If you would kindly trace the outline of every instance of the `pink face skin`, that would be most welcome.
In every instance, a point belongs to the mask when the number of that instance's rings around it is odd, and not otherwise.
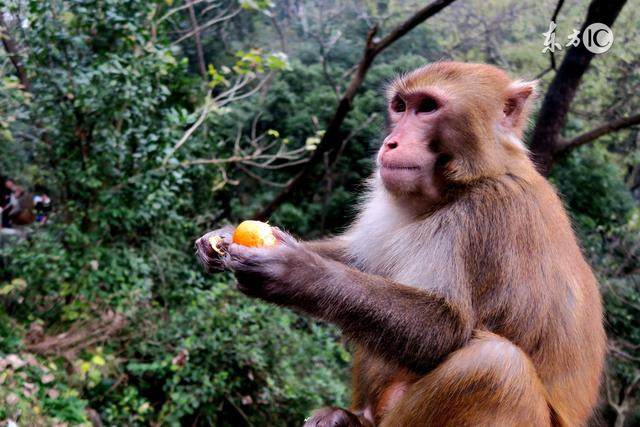
[[[440,197],[437,173],[438,160],[442,159],[441,154],[435,151],[437,145],[437,126],[446,107],[446,101],[444,97],[434,92],[421,91],[408,94],[396,94],[389,104],[389,115],[391,127],[391,132],[384,140],[377,157],[377,162],[381,179],[386,189],[394,195],[419,195],[428,200],[437,201]]]

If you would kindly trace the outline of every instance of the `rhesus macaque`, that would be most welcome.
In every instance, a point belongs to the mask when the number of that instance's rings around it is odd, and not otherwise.
[[[269,248],[249,248],[229,243],[230,229],[216,230],[197,241],[198,255],[209,269],[226,268],[235,272],[241,292],[283,306],[290,307],[338,325],[355,346],[352,408],[324,408],[311,415],[306,426],[585,426],[596,404],[605,351],[601,302],[594,275],[582,256],[563,206],[553,188],[535,169],[521,140],[535,88],[533,83],[512,80],[502,71],[489,65],[440,62],[419,69],[397,79],[388,89],[389,129],[377,156],[377,167],[355,223],[342,235],[318,242],[300,242],[280,230],[274,230],[279,244]],[[222,235],[227,254],[219,256],[207,243],[210,235]]]

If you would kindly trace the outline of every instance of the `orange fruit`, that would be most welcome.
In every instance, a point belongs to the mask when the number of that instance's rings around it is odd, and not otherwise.
[[[248,220],[239,224],[235,230],[233,236],[233,242],[242,245],[252,247],[258,247],[271,246],[275,245],[277,241],[271,230],[271,226],[264,222]]]

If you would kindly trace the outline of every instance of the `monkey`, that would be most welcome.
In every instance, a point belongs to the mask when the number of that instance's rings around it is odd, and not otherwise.
[[[304,426],[582,426],[588,422],[597,403],[605,352],[602,304],[594,274],[582,254],[563,204],[551,184],[537,172],[522,139],[536,91],[536,83],[511,79],[505,71],[487,64],[435,62],[398,77],[387,89],[388,126],[356,218],[344,232],[332,238],[305,243],[274,227],[278,245],[267,248],[250,248],[231,243],[232,228],[212,231],[196,241],[197,255],[208,269],[228,269],[234,272],[239,290],[247,295],[299,311],[337,325],[354,347],[352,375],[352,400],[350,408],[325,407],[313,413]],[[220,256],[208,246],[208,237],[221,235],[225,256]]]

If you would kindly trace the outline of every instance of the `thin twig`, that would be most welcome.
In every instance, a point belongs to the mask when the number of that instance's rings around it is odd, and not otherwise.
[[[163,166],[167,164],[173,156],[186,142],[189,138],[205,120],[207,116],[212,110],[215,105],[211,97],[211,92],[209,92],[206,97],[206,100],[201,113],[197,120],[194,123],[183,135],[178,142],[170,151],[166,156],[162,163]]]
[[[589,131],[579,135],[569,140],[561,140],[557,145],[555,153],[556,156],[564,154],[580,146],[593,141],[605,135],[640,124],[640,113],[637,113],[628,117],[621,118],[601,125]]]
[[[156,25],[160,24],[162,22],[170,17],[174,14],[182,10],[189,8],[189,3],[171,9],[156,21]],[[204,1],[205,0],[194,0],[192,4],[195,5],[200,3]]]
[[[240,13],[242,9],[238,8],[233,12],[229,14],[220,16],[221,14],[201,25],[195,30],[193,30],[184,35],[180,37],[176,40],[171,43],[171,45],[175,45],[180,43],[186,39],[214,25],[231,19]]]
[[[283,188],[280,193],[264,207],[251,216],[257,219],[266,219],[303,183],[305,182],[314,169],[315,165],[322,161],[324,153],[337,148],[342,141],[340,133],[340,128],[352,106],[353,99],[363,83],[367,73],[376,57],[389,46],[420,24],[454,2],[456,0],[436,0],[421,9],[378,41],[374,40],[378,30],[377,26],[372,27],[366,37],[362,56],[355,73],[340,100],[321,140],[309,160],[298,174],[294,176],[289,185]]]

